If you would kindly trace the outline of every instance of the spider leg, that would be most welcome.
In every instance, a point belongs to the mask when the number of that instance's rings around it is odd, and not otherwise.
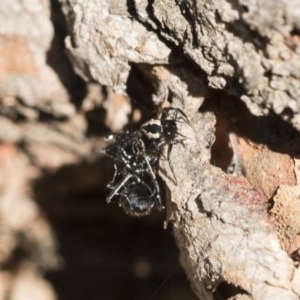
[[[175,186],[176,185],[178,184],[177,179],[175,174],[173,165],[170,158],[170,154],[172,150],[173,144],[170,144],[168,147],[167,154],[167,158],[169,165],[171,171],[175,182]]]
[[[149,172],[150,173],[153,184],[154,184],[156,193],[154,192],[153,191],[152,195],[156,194],[155,195],[157,206],[159,210],[163,209],[162,201],[161,199],[160,192],[160,188],[156,178],[156,176],[153,170],[149,160],[148,156],[144,156],[146,157],[144,158]]]
[[[113,188],[114,184],[115,186],[115,181],[117,176],[122,173],[122,168],[120,168],[120,163],[122,167],[123,166],[124,166],[128,169],[130,169],[130,166],[127,158],[124,158],[123,156],[119,159],[115,159],[114,162],[114,174],[112,180],[108,183],[107,187],[109,188]]]
[[[129,174],[132,175],[128,177],[131,177],[124,183],[124,182],[126,178],[121,182],[123,183],[121,188],[123,188],[129,179],[132,179],[134,182],[134,180],[139,184],[143,185],[148,191],[151,191],[151,189],[148,184],[147,184],[142,180],[140,176],[133,174]],[[125,192],[125,194],[123,193],[117,193],[116,195],[122,196],[122,197],[126,198],[127,201],[130,202],[130,200],[127,195]]]
[[[179,121],[178,122],[182,120],[186,123],[190,125],[191,125],[189,120],[187,116],[181,109],[177,108],[169,107],[170,108],[165,108],[162,114],[162,120],[163,120],[167,119],[169,112],[173,112],[173,116],[172,116],[171,120],[175,121]]]
[[[151,192],[151,197],[153,197],[156,192],[160,192],[159,191],[159,187],[158,186],[158,191],[157,190],[153,192],[152,191],[152,190],[148,184],[144,181],[137,175],[132,175],[132,177],[136,179],[138,183],[142,185],[150,192]],[[160,194],[158,194],[159,196],[160,198]],[[156,180],[155,181],[157,184]]]
[[[128,174],[123,180],[119,182],[115,188],[113,188],[113,189],[107,197],[106,200],[107,203],[110,203],[113,198],[118,195],[120,194],[118,193],[125,185],[128,181],[133,175],[132,174]]]
[[[176,132],[176,135],[181,137],[184,139],[178,139],[174,141],[176,142],[172,144],[178,143],[181,143],[182,145],[182,143],[186,138],[187,140],[187,137],[178,132]]]
[[[119,192],[121,190],[125,187],[129,180],[136,180],[138,183],[143,185],[147,190],[151,192],[151,189],[149,185],[143,181],[141,177],[135,174],[128,174],[125,178],[118,183],[116,187],[109,186],[109,188],[113,188],[113,189],[106,199],[107,203],[110,203],[112,199],[116,196],[120,196],[120,195],[124,197],[129,201],[127,195]],[[156,191],[151,194],[151,198],[153,196]]]
[[[108,183],[107,187],[110,188],[113,186],[117,176],[119,172],[117,166],[115,162],[114,165],[114,174],[112,180]]]
[[[182,135],[178,133],[176,134],[178,135],[184,138],[184,139],[177,139],[173,141],[173,142],[169,144],[164,141],[162,141],[156,146],[160,149],[162,149],[167,143],[168,145],[167,155],[166,157],[162,150],[161,152],[160,150],[160,154],[163,158],[168,160],[168,163],[172,173],[174,181],[177,186],[177,179],[174,170],[173,165],[170,158],[170,154],[172,150],[173,145],[176,144],[180,143],[181,144],[184,146],[185,146],[183,142],[185,139],[185,137]]]
[[[189,125],[191,125],[189,120],[185,113],[180,109],[178,108],[174,108],[175,112],[174,111],[173,119],[174,121],[178,121],[182,120]]]

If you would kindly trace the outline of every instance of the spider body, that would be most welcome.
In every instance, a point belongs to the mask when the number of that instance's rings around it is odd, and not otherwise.
[[[119,203],[127,214],[140,217],[141,216],[148,215],[156,204],[155,196],[149,185],[145,184],[144,182],[140,182],[136,180],[131,180],[128,184],[124,186],[123,193],[119,194]],[[162,207],[158,206],[158,208],[162,209]]]
[[[150,140],[156,140],[156,145],[158,148],[161,144],[165,145],[166,144],[171,145],[180,142],[181,144],[182,138],[180,141],[179,136],[184,137],[179,133],[177,123],[183,121],[189,124],[188,118],[183,111],[177,108],[164,108],[159,118],[160,119],[152,119],[141,126],[141,132]]]
[[[160,190],[154,170],[153,157],[151,157],[147,154],[144,142],[141,134],[139,130],[127,130],[124,132],[113,136],[115,141],[105,149],[105,152],[113,158],[115,171],[112,181],[108,185],[108,187],[111,191],[106,200],[109,204],[115,196],[119,196],[119,205],[128,213],[135,216],[142,216],[150,213],[151,209],[155,206],[160,210],[163,208],[160,194]]]
[[[184,122],[190,124],[188,119],[184,112],[177,108],[164,108],[161,114],[159,119],[152,119],[146,123],[141,127],[141,132],[151,141],[152,147],[149,147],[150,151],[154,152],[157,159],[163,154],[162,152],[165,146],[168,145],[167,152],[167,159],[174,178],[175,184],[177,184],[177,180],[175,175],[173,166],[170,159],[170,155],[172,150],[173,145],[179,143],[183,144],[185,137],[179,133],[177,123]]]
[[[111,191],[106,200],[109,204],[115,197],[118,197],[118,202],[128,214],[135,216],[143,216],[149,214],[154,207],[161,211],[164,208],[162,203],[159,184],[157,180],[158,166],[158,161],[162,153],[165,146],[168,146],[167,153],[167,158],[176,182],[176,179],[170,159],[170,154],[173,144],[182,143],[183,138],[178,131],[177,123],[183,120],[188,123],[187,117],[181,110],[173,108],[165,108],[158,119],[153,119],[146,123],[139,129],[128,129],[121,133],[110,136],[114,140],[110,145],[105,148],[105,152],[113,158],[115,171],[112,181],[107,186]]]

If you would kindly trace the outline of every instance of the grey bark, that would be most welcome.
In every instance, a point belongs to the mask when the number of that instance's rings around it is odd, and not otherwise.
[[[182,105],[191,122],[195,135],[186,139],[192,142],[185,148],[177,147],[172,154],[176,174],[180,174],[177,188],[168,176],[163,175],[170,189],[171,209],[170,217],[181,253],[181,260],[197,294],[202,299],[209,299],[212,295],[206,290],[213,289],[223,280],[243,289],[251,299],[299,299],[299,270],[281,247],[275,231],[268,217],[266,204],[268,200],[245,181],[224,174],[218,169],[210,165],[210,148],[213,144],[214,126],[213,115],[206,113],[201,115],[197,113],[200,106],[199,100],[206,95],[205,88],[221,89],[240,98],[254,115],[268,115],[271,111],[279,115],[299,129],[299,102],[300,56],[299,40],[300,8],[299,1],[282,1],[258,3],[254,1],[129,1],[121,3],[117,1],[84,2],[61,1],[63,9],[72,27],[66,44],[74,64],[82,76],[95,79],[103,84],[110,85],[119,92],[124,89],[131,64],[150,64],[162,86],[173,95],[173,104]],[[200,71],[190,72],[188,66]],[[203,84],[203,72],[208,80]],[[162,64],[166,67],[154,67]]]
[[[266,114],[271,110],[286,118],[299,128],[299,40],[299,1],[282,1],[258,3],[254,1],[192,1],[134,1],[105,1],[101,2],[91,1],[86,5],[80,2],[61,1],[64,10],[72,25],[70,37],[66,41],[71,55],[76,61],[74,65],[85,78],[93,78],[104,84],[110,85],[117,89],[124,89],[129,70],[129,63],[164,64],[168,62],[171,51],[182,51],[182,62],[190,60],[206,73],[209,87],[223,89],[240,97],[254,114]]]

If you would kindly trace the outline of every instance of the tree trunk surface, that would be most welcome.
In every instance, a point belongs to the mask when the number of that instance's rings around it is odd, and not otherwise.
[[[66,291],[86,274],[75,271],[93,264],[82,253],[107,263],[103,269],[93,271],[94,280],[109,282],[110,272],[119,272],[117,266],[128,260],[122,247],[132,232],[153,232],[151,240],[159,240],[164,227],[172,229],[179,252],[180,262],[198,299],[300,299],[300,135],[300,0],[283,1],[167,0],[101,0],[15,1],[3,0],[0,7],[0,265],[0,299],[64,299],[64,289],[53,288],[66,278],[70,279]],[[166,217],[154,213],[143,220],[132,220],[117,207],[105,204],[106,186],[113,173],[111,162],[101,154],[107,133],[120,131],[127,125],[138,125],[156,115],[166,105],[181,108],[190,122],[178,122],[179,131],[184,137],[183,143],[173,145],[170,157],[174,170],[173,175],[168,161],[161,158],[159,176],[164,185]],[[137,260],[116,278],[126,287],[127,276],[144,278],[155,260],[136,255]],[[119,243],[114,256],[100,241],[108,241],[113,235]],[[101,299],[120,299],[112,284],[105,295],[97,294]],[[165,294],[163,299],[194,299],[192,294],[176,294]],[[64,265],[75,266],[68,271],[75,277],[57,275]],[[161,256],[156,271],[170,267]],[[132,242],[130,248],[133,254],[140,244]],[[127,299],[142,299],[146,297],[130,295]],[[71,299],[90,299],[78,294]],[[89,247],[80,246],[88,241]],[[118,232],[122,226],[126,233]],[[131,276],[128,268],[135,270]]]

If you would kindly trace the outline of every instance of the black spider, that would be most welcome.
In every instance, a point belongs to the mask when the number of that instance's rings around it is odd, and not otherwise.
[[[115,196],[119,196],[119,205],[121,205],[127,213],[137,216],[149,214],[152,208],[156,205],[159,210],[163,209],[160,193],[159,185],[153,167],[152,157],[147,154],[142,136],[139,130],[126,130],[125,132],[112,136],[115,140],[114,143],[105,148],[105,152],[113,158],[115,171],[112,181],[107,186],[112,190],[106,200],[109,204]]]
[[[170,159],[170,154],[172,150],[173,145],[179,143],[183,144],[185,137],[178,132],[178,128],[177,123],[182,121],[190,125],[189,121],[187,117],[183,111],[178,108],[164,108],[161,114],[159,119],[152,119],[146,123],[141,127],[141,132],[145,135],[152,145],[153,146],[148,147],[149,151],[155,152],[154,156],[158,159],[163,153],[164,146],[168,145],[167,154],[167,159],[175,181],[175,184],[177,184],[176,176],[175,175],[173,166]]]
[[[160,190],[156,175],[158,171],[158,162],[159,158],[162,154],[164,147],[168,144],[167,154],[167,158],[176,182],[176,179],[170,159],[170,155],[173,145],[177,143],[182,143],[184,138],[178,131],[177,122],[183,121],[189,123],[187,117],[180,109],[172,108],[164,108],[159,118],[150,120],[139,129],[133,129],[111,136],[114,140],[112,144],[105,148],[105,152],[113,158],[115,171],[112,181],[107,185],[111,191],[106,200],[109,204],[115,197],[119,196],[119,205],[128,213],[134,216],[141,216],[149,214],[155,205],[160,211],[164,208],[162,204]]]

